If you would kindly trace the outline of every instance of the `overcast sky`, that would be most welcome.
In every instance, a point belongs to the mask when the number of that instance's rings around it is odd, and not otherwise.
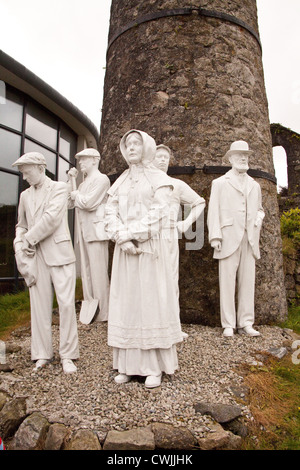
[[[0,0],[0,49],[29,69],[63,95],[89,117],[99,130],[100,126],[106,59],[106,52],[111,0]],[[300,66],[299,55],[300,33],[299,25],[300,11],[300,0],[257,0],[260,35],[263,49],[263,61],[266,87],[269,105],[270,122],[279,123],[300,133]],[[275,154],[276,175],[281,186],[286,185],[286,168],[284,154],[280,151]]]

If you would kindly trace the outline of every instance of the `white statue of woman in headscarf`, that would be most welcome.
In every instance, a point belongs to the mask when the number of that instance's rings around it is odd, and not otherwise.
[[[161,229],[167,221],[172,185],[170,178],[152,164],[156,151],[156,144],[153,138],[144,132],[132,129],[122,137],[120,145],[121,152],[130,167],[116,181],[108,192],[109,197],[106,206],[106,229],[110,237],[115,243],[115,247],[112,270],[108,322],[108,345],[113,347],[113,368],[118,370],[119,374],[114,378],[117,383],[127,383],[133,375],[146,376],[145,387],[150,388],[160,386],[162,373],[173,374],[178,367],[176,343],[183,341],[179,315],[179,303],[172,277],[170,253],[167,245],[168,241],[160,236]]]

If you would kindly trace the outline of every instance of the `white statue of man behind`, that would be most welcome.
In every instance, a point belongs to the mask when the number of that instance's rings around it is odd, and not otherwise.
[[[75,179],[78,174],[77,168],[72,168],[68,173],[73,189],[70,193],[69,198],[69,209],[75,208],[77,217],[77,233],[80,249],[81,271],[84,300],[79,319],[85,323],[89,323],[93,320],[98,321],[107,321],[108,313],[109,291],[108,262],[108,237],[104,228],[104,216],[105,204],[107,200],[107,192],[110,187],[110,183],[109,178],[98,170],[100,155],[98,151],[92,148],[88,148],[74,155],[78,161],[80,170],[84,176],[84,179],[77,189]],[[92,308],[84,308],[86,306],[92,305]]]
[[[170,177],[174,189],[172,192],[170,208],[169,222],[163,230],[163,235],[170,239],[171,243],[170,247],[173,275],[177,294],[179,298],[179,289],[178,285],[179,277],[179,250],[178,239],[180,235],[186,233],[191,226],[200,216],[204,210],[205,206],[205,200],[201,197],[186,183],[179,179]],[[156,147],[156,155],[153,163],[158,168],[167,173],[172,153],[171,149],[167,145],[161,144]],[[189,207],[190,211],[188,216],[182,220],[178,220],[181,206]]]
[[[209,235],[209,241],[214,251],[214,258],[219,260],[220,311],[223,336],[232,336],[236,327],[239,334],[246,334],[250,336],[257,336],[261,334],[253,328],[254,319],[255,267],[255,260],[260,258],[259,242],[261,225],[265,214],[262,206],[260,185],[251,177],[247,173],[249,156],[253,154],[246,141],[237,141],[232,143],[230,149],[224,157],[224,162],[231,164],[232,168],[224,175],[216,179],[212,183],[207,219]],[[235,293],[236,277],[238,286],[238,308],[236,313],[235,304]]]

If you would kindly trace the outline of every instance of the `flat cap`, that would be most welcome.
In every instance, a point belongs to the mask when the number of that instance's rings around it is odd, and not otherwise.
[[[92,148],[86,148],[75,155],[76,160],[77,159],[81,157],[95,157],[100,159],[100,154],[96,149]]]
[[[28,164],[34,164],[47,166],[45,158],[41,153],[37,152],[30,152],[24,154],[12,164],[12,167]]]

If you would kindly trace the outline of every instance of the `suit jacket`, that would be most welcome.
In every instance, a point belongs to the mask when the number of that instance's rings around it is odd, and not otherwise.
[[[67,216],[68,184],[61,182],[56,182],[45,176],[45,180],[37,197],[35,194],[36,189],[32,186],[21,193],[18,212],[18,222],[16,226],[16,237],[14,241],[15,248],[24,236],[32,246],[39,247],[43,255],[46,264],[50,266],[59,266],[75,262],[75,257],[69,229]]]
[[[232,170],[212,182],[212,186],[208,210],[208,216],[207,220],[209,235],[209,242],[215,239],[221,240],[221,251],[214,250],[214,258],[221,259],[229,256],[236,251],[240,244],[244,235],[246,227],[249,244],[252,248],[254,257],[260,259],[259,241],[261,224],[257,224],[257,218],[264,219],[264,213],[261,201],[261,190],[260,186],[253,178],[246,174],[246,194],[244,194],[238,184],[237,179]]]
[[[109,240],[107,234],[104,228],[104,220],[105,204],[107,200],[107,192],[110,187],[110,181],[106,174],[102,174],[99,170],[78,186],[78,192],[74,201],[69,200],[69,208],[75,207],[80,223],[83,238],[85,242]]]

